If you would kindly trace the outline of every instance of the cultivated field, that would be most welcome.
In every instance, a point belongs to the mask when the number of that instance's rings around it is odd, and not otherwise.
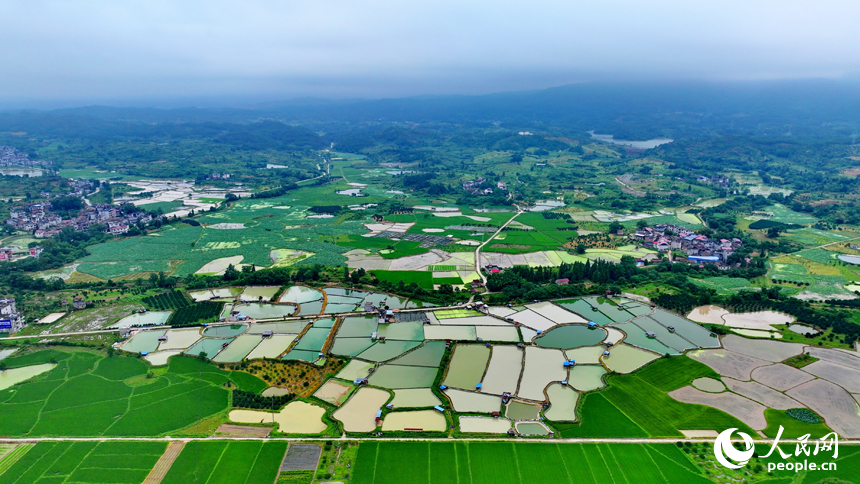
[[[633,482],[650,483],[681,482],[693,484],[709,482],[678,448],[671,444],[638,445],[634,444],[478,443],[443,443],[367,442],[360,445],[352,483],[357,484],[416,483],[439,484],[457,482],[464,484],[517,483],[580,483]]]

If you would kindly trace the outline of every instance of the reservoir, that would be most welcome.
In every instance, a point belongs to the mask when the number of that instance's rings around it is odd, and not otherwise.
[[[588,132],[592,138],[601,141],[623,146],[627,146],[639,149],[651,149],[663,144],[671,143],[674,139],[664,138],[657,138],[649,140],[639,141],[614,139],[613,135],[596,134],[593,130]]]

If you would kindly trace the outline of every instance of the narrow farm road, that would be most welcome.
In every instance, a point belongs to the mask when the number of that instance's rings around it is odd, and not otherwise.
[[[482,273],[480,263],[480,252],[482,248],[494,238],[505,228],[519,215],[524,212],[517,204],[513,205],[517,208],[517,212],[490,237],[484,242],[476,248],[475,253],[475,269],[482,281],[485,286],[487,280],[486,276]]]
[[[376,442],[493,442],[501,442],[512,443],[512,439],[507,437],[491,438],[460,438],[456,439],[446,438],[386,438],[382,439],[370,437],[278,437],[255,438],[244,436],[174,437],[162,437],[42,437],[0,438],[0,443],[9,443],[14,444],[63,441],[76,442],[142,441],[147,442],[175,442],[212,441],[218,440],[225,441],[235,440],[240,441],[258,440],[298,442],[346,441],[361,442],[365,441]],[[683,441],[707,443],[714,443],[714,437],[693,437],[689,438],[562,438],[549,440],[545,438],[517,438],[515,442],[556,443],[616,443],[639,444],[662,444]],[[840,438],[839,445],[860,445],[860,439]],[[755,443],[763,443],[772,444],[775,440],[766,438],[755,439]],[[732,438],[731,442],[744,442],[738,438]]]

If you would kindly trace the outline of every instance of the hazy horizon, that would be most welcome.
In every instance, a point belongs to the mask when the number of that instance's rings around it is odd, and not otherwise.
[[[312,97],[331,99],[356,98],[372,99],[424,95],[475,94],[537,89],[584,82],[779,80],[783,79],[854,79],[860,71],[860,60],[851,52],[860,39],[853,20],[860,12],[860,4],[842,0],[826,0],[815,5],[797,1],[694,3],[675,0],[647,4],[626,0],[570,4],[554,2],[411,2],[406,4],[384,0],[350,3],[331,0],[301,3],[191,1],[178,4],[159,0],[148,2],[6,2],[0,6],[0,16],[14,20],[0,31],[0,42],[9,47],[0,53],[0,108],[61,107],[95,104],[150,106],[184,100],[189,106],[221,99],[224,106]]]

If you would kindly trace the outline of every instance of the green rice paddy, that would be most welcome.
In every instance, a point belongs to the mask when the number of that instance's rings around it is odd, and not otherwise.
[[[281,462],[286,452],[288,442],[280,441],[265,442],[261,441],[212,441],[208,442],[194,441],[186,444],[163,480],[161,484],[187,484],[191,483],[208,484],[272,484],[277,476]]]
[[[246,373],[224,371],[207,362],[191,358],[173,357],[164,372],[149,378],[145,377],[149,366],[139,359],[128,357],[106,358],[94,352],[75,350],[64,351],[47,350],[5,359],[13,363],[20,363],[19,358],[32,362],[46,362],[52,358],[59,362],[55,368],[39,377],[0,392],[4,418],[0,420],[0,435],[17,436],[155,436],[180,430],[221,411],[228,405],[228,391],[220,387],[230,379],[240,389],[258,392],[267,386],[262,380]]]
[[[488,442],[364,442],[359,448],[355,470],[351,482],[355,484],[381,484],[394,483],[437,484],[458,483],[462,484],[537,483],[603,484],[608,483],[711,483],[682,451],[672,444],[586,444]]]
[[[28,451],[5,472],[0,475],[0,484],[63,483],[97,483],[138,484],[144,480],[167,447],[166,442],[132,442],[116,441],[94,442],[39,442]]]

